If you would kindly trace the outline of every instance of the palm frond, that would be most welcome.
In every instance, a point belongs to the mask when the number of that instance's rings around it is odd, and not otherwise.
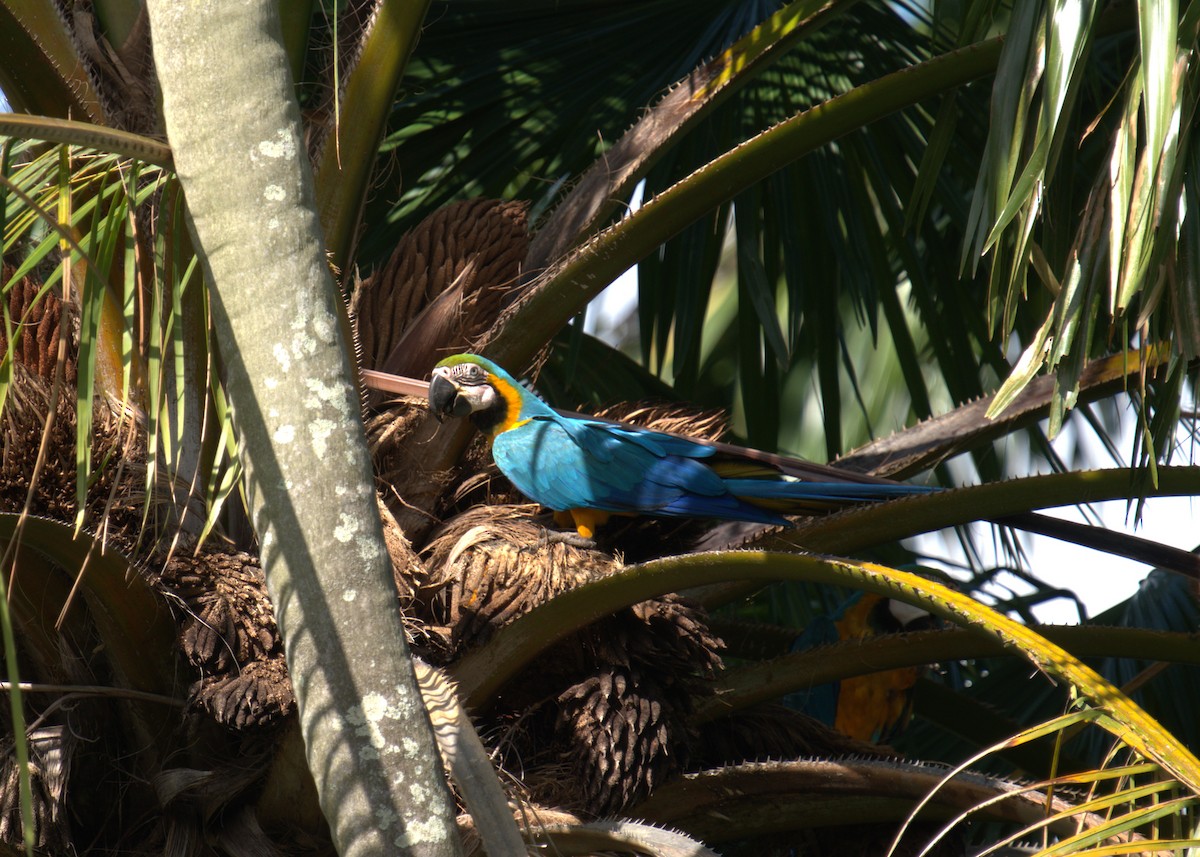
[[[217,382],[208,332],[206,299],[183,223],[181,201],[171,174],[158,167],[115,154],[66,146],[20,142],[9,146],[13,154],[3,177],[4,256],[12,262],[5,290],[31,275],[39,282],[38,301],[51,292],[67,295],[70,306],[78,308],[80,331],[71,344],[72,365],[78,367],[75,378],[77,514],[83,514],[92,477],[91,427],[98,396],[143,415],[150,454],[145,471],[147,497],[172,496],[172,504],[147,503],[143,511],[156,539],[165,535],[164,527],[176,527],[169,539],[185,532],[188,541],[208,532],[232,486],[227,481],[214,495],[204,489],[232,467],[228,413],[210,415],[213,399],[206,391]],[[161,522],[150,516],[177,507],[182,515]]]
[[[382,152],[385,166],[365,218],[377,226],[361,245],[360,264],[380,260],[402,231],[438,207],[470,195],[539,201],[556,195],[564,182],[571,183],[666,89],[770,15],[780,3],[767,0],[747,0],[734,4],[707,1],[699,6],[668,0],[640,4],[632,11],[627,5],[573,0],[567,3],[526,2],[501,8],[485,3],[437,3],[430,9],[429,20],[405,78],[405,96],[397,104]],[[400,191],[398,170],[405,174],[404,189]]]

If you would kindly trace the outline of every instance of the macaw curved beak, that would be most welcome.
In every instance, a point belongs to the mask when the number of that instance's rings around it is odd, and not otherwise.
[[[466,417],[473,411],[470,402],[460,394],[458,386],[451,380],[435,371],[429,383],[428,398],[430,409],[440,424],[446,416],[459,417]]]

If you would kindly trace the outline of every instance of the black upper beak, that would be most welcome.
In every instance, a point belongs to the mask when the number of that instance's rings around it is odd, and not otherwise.
[[[458,386],[445,377],[439,374],[434,374],[429,382],[428,399],[430,408],[437,421],[442,422],[446,416],[461,417],[469,415],[471,411],[470,403],[464,398],[459,396]]]

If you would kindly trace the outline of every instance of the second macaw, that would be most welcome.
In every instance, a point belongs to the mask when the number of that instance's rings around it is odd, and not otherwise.
[[[851,503],[881,500],[931,490],[922,486],[802,481],[758,462],[722,455],[710,444],[652,430],[563,416],[493,362],[471,353],[445,358],[434,368],[429,387],[429,406],[436,417],[469,417],[490,440],[495,464],[523,495],[559,514],[568,513],[580,536],[590,539],[611,514],[709,518],[782,525],[789,524],[783,513],[803,514]]]
[[[911,714],[913,689],[925,668],[906,667],[845,678],[837,682],[804,689],[784,696],[784,704],[804,711],[849,736],[874,743],[885,743],[893,739],[905,726]],[[869,639],[882,634],[893,634],[937,627],[940,622],[924,609],[873,593],[857,592],[844,602],[834,615],[814,618],[792,644],[791,651],[798,652],[840,642]]]

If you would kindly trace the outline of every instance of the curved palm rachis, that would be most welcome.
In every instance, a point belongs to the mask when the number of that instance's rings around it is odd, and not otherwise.
[[[580,535],[588,539],[610,514],[709,518],[786,525],[785,513],[809,514],[851,503],[880,500],[930,490],[921,486],[800,481],[758,461],[734,457],[704,442],[650,430],[561,415],[494,363],[476,355],[462,354],[443,359],[434,370],[429,389],[429,404],[436,417],[469,417],[490,438],[495,464],[526,497],[557,512],[570,514]]]

